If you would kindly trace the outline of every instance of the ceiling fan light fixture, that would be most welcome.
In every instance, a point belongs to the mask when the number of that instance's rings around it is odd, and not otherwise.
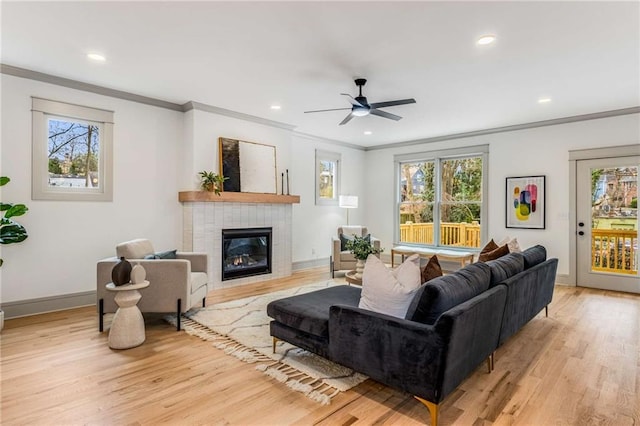
[[[370,112],[370,108],[366,107],[363,107],[353,106],[352,110],[352,114],[353,116],[360,117],[368,115]]]
[[[496,36],[492,34],[487,34],[482,36],[475,42],[479,45],[487,45],[492,43],[495,42],[496,38]]]
[[[87,58],[95,62],[104,62],[106,61],[106,57],[105,56],[98,53],[88,53],[87,56]]]

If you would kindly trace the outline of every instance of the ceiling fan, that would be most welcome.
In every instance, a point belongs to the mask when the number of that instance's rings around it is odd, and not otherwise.
[[[403,117],[379,110],[379,108],[416,103],[415,99],[412,98],[399,100],[372,103],[368,103],[367,98],[362,95],[362,88],[366,83],[366,79],[358,78],[360,79],[355,79],[355,83],[359,90],[359,95],[355,98],[348,94],[342,93],[340,94],[348,97],[348,101],[352,104],[351,108],[342,108],[306,111],[305,113],[327,112],[328,111],[346,110],[350,109],[351,111],[339,125],[343,125],[349,122],[354,117],[359,117],[369,115],[369,114],[398,121]]]

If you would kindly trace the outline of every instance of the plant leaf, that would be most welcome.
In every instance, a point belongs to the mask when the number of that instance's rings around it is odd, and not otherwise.
[[[10,182],[10,178],[9,178],[5,176],[1,176],[3,177],[0,177],[0,186],[3,186]]]
[[[28,236],[26,230],[23,226],[19,224],[14,222],[14,223],[0,227],[0,244],[9,244],[21,242],[25,240]]]
[[[28,206],[27,208],[24,204],[16,204],[12,206],[5,212],[5,218],[7,218],[24,215],[28,210]]]

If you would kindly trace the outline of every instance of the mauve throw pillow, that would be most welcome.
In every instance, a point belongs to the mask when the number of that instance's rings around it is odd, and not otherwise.
[[[421,277],[422,283],[426,283],[432,279],[443,275],[443,273],[436,254],[430,258],[428,262],[425,266],[421,271]]]
[[[480,262],[484,262],[497,259],[510,253],[508,245],[504,245],[499,247],[492,251],[480,254],[479,259]]]
[[[419,265],[419,256],[415,254],[406,259],[399,267],[392,270],[388,269],[376,255],[368,255],[363,274],[361,297],[359,303],[359,308],[365,309],[397,317],[404,318],[417,289],[421,286],[421,273]]]

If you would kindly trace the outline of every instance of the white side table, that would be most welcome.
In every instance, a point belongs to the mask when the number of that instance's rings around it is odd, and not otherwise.
[[[145,341],[145,327],[143,317],[137,305],[141,297],[139,290],[149,286],[149,281],[146,280],[140,283],[116,286],[112,283],[106,284],[106,289],[116,293],[114,299],[119,307],[113,318],[109,333],[109,347],[113,349],[126,349],[138,346]]]

